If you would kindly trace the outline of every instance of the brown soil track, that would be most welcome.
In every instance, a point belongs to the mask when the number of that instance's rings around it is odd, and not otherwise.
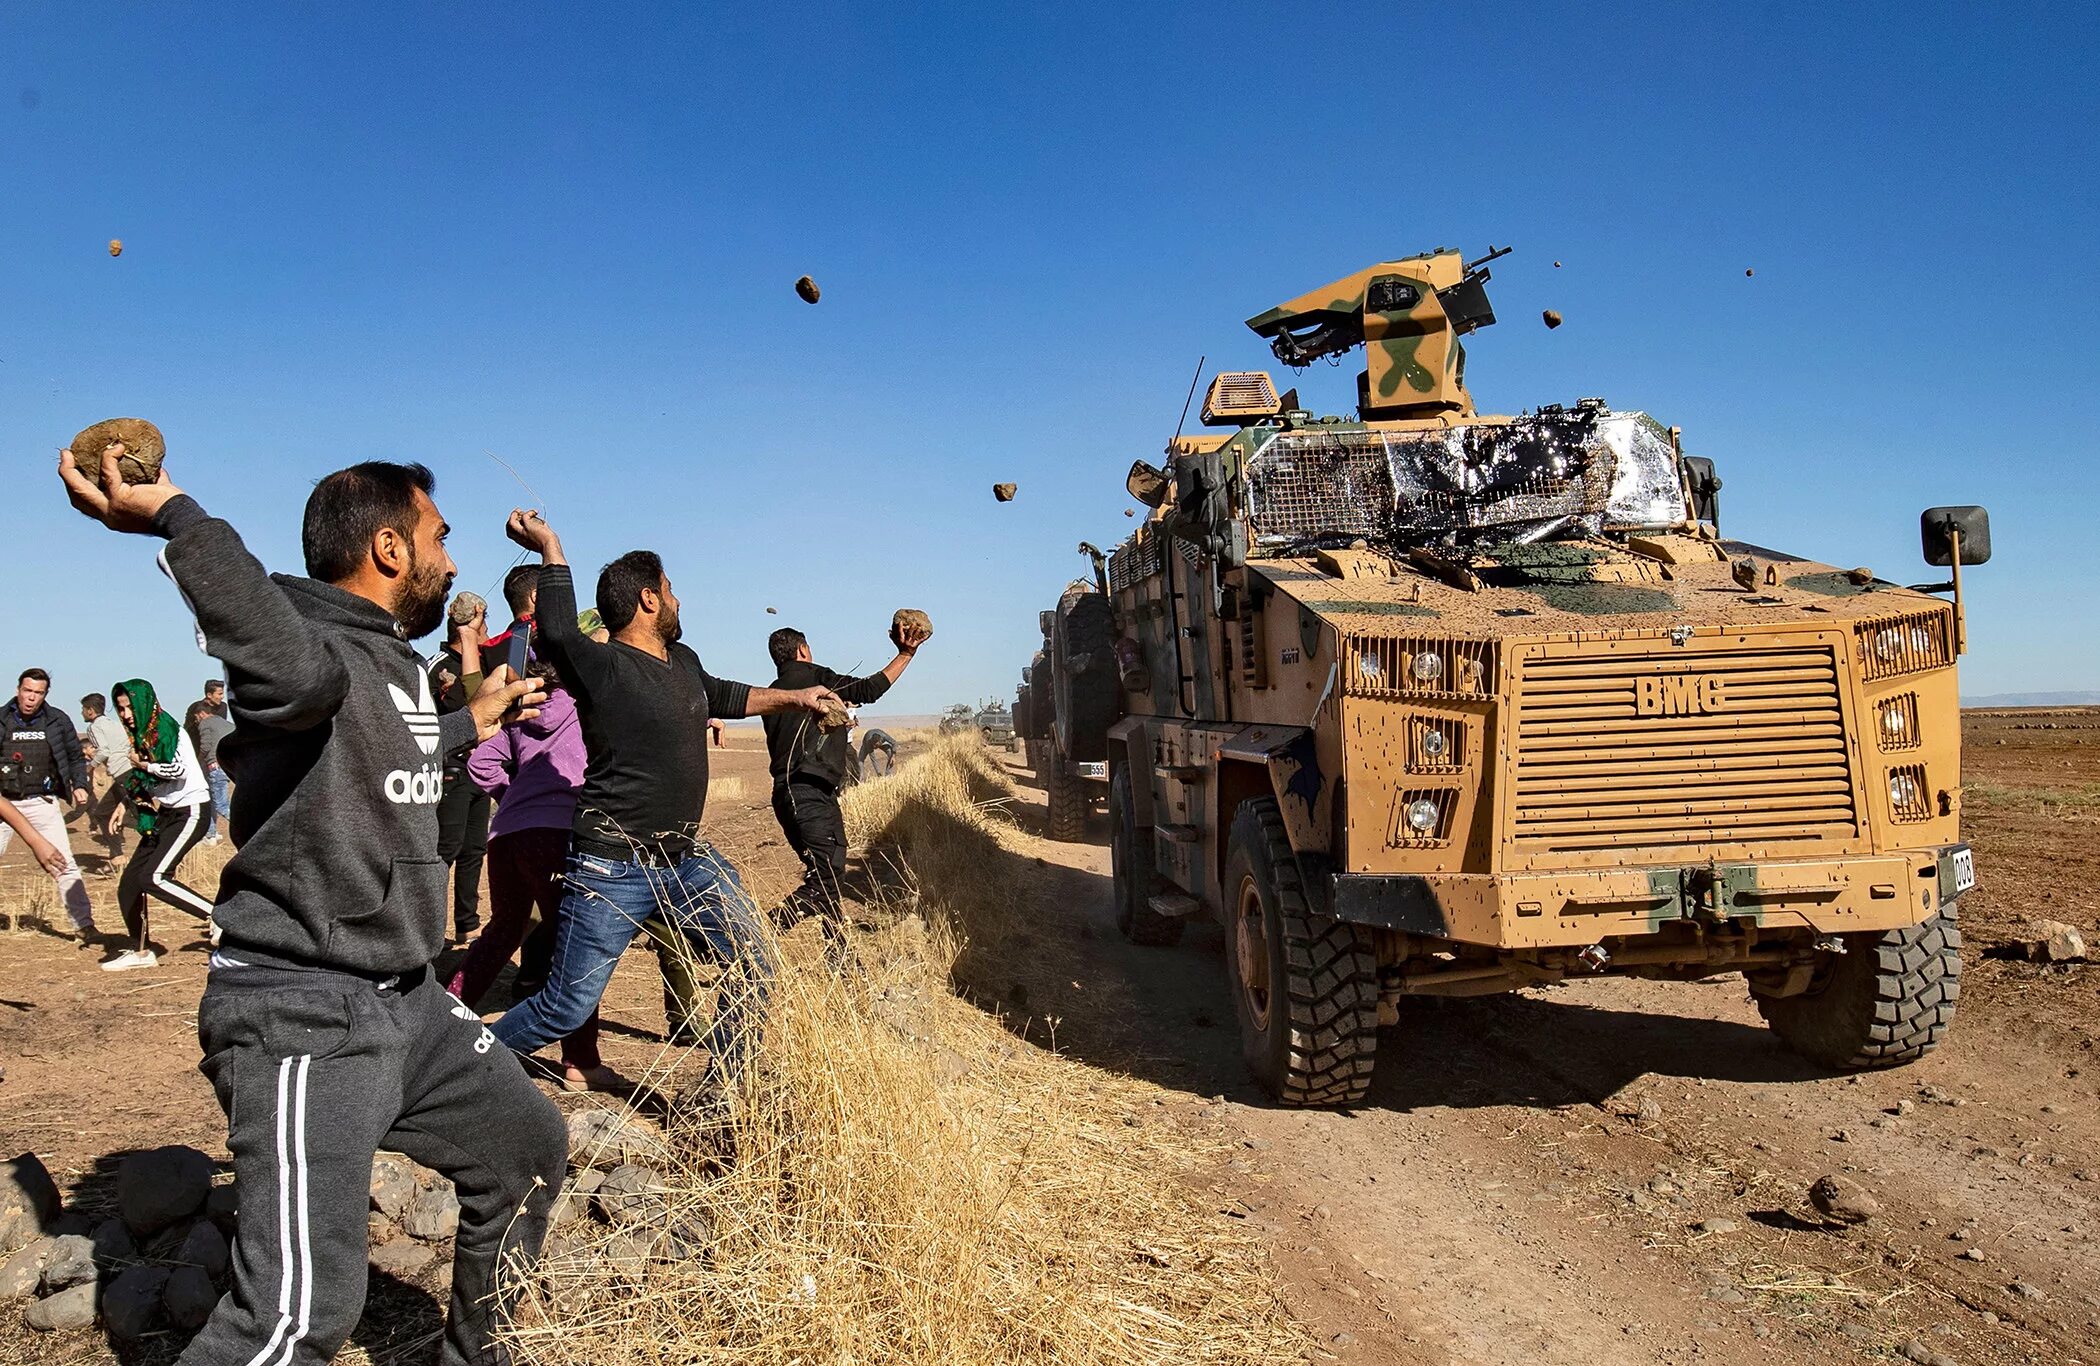
[[[1414,1003],[1381,1037],[1379,1073],[1365,1106],[1344,1114],[1272,1109],[1248,1086],[1239,1058],[1218,930],[1205,925],[1172,950],[1130,948],[1115,937],[1106,889],[1107,852],[1097,844],[1036,846],[1053,867],[1039,941],[1070,927],[1069,957],[1042,951],[1043,968],[1018,980],[1033,1012],[1057,1019],[1058,1046],[1208,1101],[1207,1117],[1245,1136],[1241,1157],[1218,1175],[1218,1198],[1269,1232],[1292,1305],[1342,1360],[1420,1362],[1880,1361],[1914,1336],[1960,1363],[2100,1360],[2100,1058],[2100,966],[2043,967],[1992,956],[2036,914],[2077,923],[2091,941],[2100,911],[2100,713],[1979,715],[1967,724],[1967,834],[1977,847],[1981,885],[1962,907],[1967,940],[1963,1008],[1946,1047],[1916,1066],[1853,1078],[1820,1073],[1787,1053],[1763,1026],[1739,978],[1685,986],[1619,978],[1507,997]],[[1816,1228],[1803,1195],[1823,1172],[1851,1174],[1883,1201],[1880,1218],[1846,1233]]]
[[[1762,1026],[1738,979],[1689,986],[1614,980],[1502,998],[1419,1003],[1381,1037],[1381,1067],[1367,1104],[1347,1114],[1270,1108],[1244,1080],[1217,930],[1200,926],[1176,949],[1131,948],[1113,930],[1105,845],[1018,840],[1039,892],[1006,926],[984,929],[958,969],[959,984],[1027,1037],[1154,1084],[1171,1120],[1239,1137],[1239,1155],[1212,1175],[1212,1198],[1268,1236],[1290,1305],[1341,1360],[1373,1362],[1877,1361],[1914,1335],[1961,1363],[2100,1360],[2100,1061],[2100,966],[2049,968],[1987,956],[2033,914],[2067,920],[2099,939],[2100,714],[2070,712],[2048,729],[2023,712],[1972,717],[1967,727],[1967,820],[1982,883],[1963,908],[1968,944],[1962,1012],[1946,1047],[1917,1066],[1855,1079],[1822,1075],[1793,1059]],[[39,1152],[83,1206],[106,1202],[112,1164],[132,1148],[182,1141],[222,1154],[222,1121],[195,1066],[194,1009],[204,962],[185,925],[170,925],[162,969],[106,977],[80,949],[33,926],[0,933],[0,1147]],[[759,737],[732,732],[709,825],[764,900],[792,886],[796,870],[771,823]],[[662,1022],[650,956],[625,961],[608,996],[608,1058],[633,1070],[654,1053]],[[390,1360],[430,1328],[433,1286],[375,1280],[361,1351]],[[1881,1217],[1849,1233],[1810,1227],[1802,1193],[1824,1171],[1849,1172],[1883,1200]],[[0,1361],[112,1360],[97,1337],[32,1335],[0,1326]],[[0,867],[0,913],[30,900],[39,881],[17,850]],[[1040,791],[1024,783],[1012,811],[1025,830],[1041,829]],[[94,882],[107,921],[113,881]],[[1709,1219],[1732,1220],[1732,1232],[1696,1232]]]

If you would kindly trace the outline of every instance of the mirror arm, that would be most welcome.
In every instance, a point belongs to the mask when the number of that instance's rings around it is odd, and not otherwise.
[[[1957,659],[1966,652],[1966,634],[1965,611],[1961,583],[1961,536],[1958,528],[1950,527],[1951,588],[1953,599],[1954,633],[1954,653]]]

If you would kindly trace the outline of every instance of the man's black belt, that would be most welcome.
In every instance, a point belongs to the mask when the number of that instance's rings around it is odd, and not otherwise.
[[[695,845],[684,841],[653,844],[638,842],[617,842],[576,835],[571,842],[574,853],[615,862],[626,862],[655,867],[673,867],[693,857]]]

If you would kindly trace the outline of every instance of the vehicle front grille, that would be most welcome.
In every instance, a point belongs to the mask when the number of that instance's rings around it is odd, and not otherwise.
[[[1834,653],[1828,645],[1612,652],[1573,644],[1518,651],[1513,750],[1512,846],[1520,856],[1753,844],[1796,848],[1857,838],[1860,817],[1849,758]]]

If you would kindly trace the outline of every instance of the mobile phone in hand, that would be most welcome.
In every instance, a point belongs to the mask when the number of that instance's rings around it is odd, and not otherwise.
[[[506,661],[514,680],[524,679],[528,662],[529,628],[521,622],[513,625],[509,637]]]

